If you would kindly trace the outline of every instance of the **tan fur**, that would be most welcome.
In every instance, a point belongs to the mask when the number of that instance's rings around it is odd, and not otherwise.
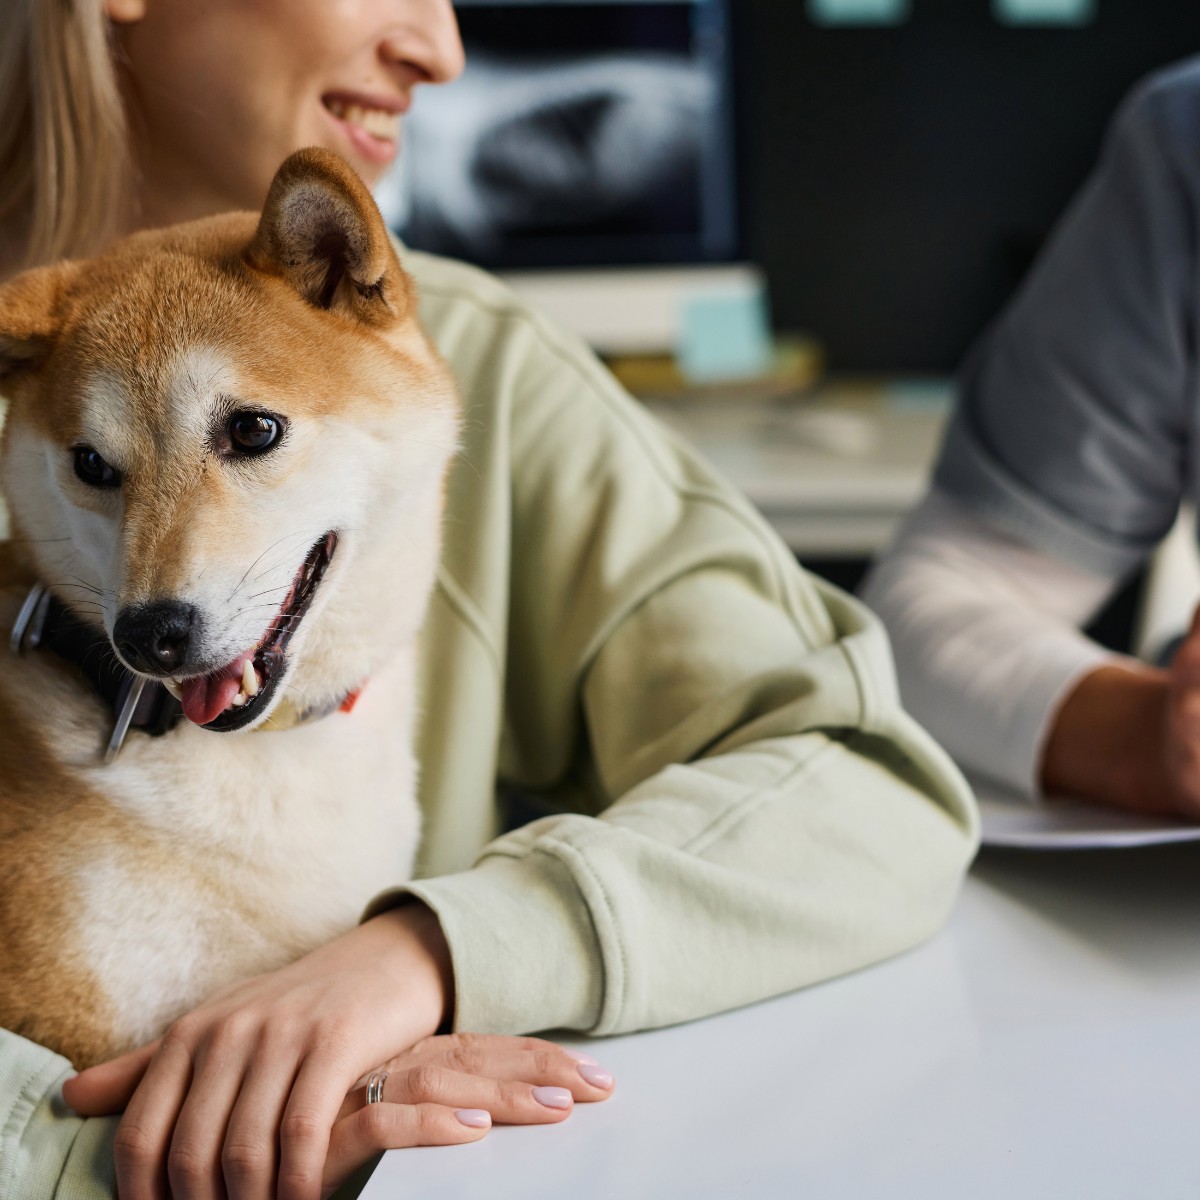
[[[231,660],[264,631],[309,547],[328,527],[339,531],[339,549],[289,652],[288,702],[320,707],[368,680],[358,707],[288,731],[217,733],[184,723],[162,739],[134,733],[111,767],[99,760],[112,716],[71,667],[44,651],[20,659],[0,651],[0,1023],[89,1064],[154,1035],[217,987],[288,961],[350,925],[376,889],[401,881],[411,864],[418,827],[411,749],[414,643],[436,566],[443,481],[456,436],[457,409],[449,374],[414,322],[414,295],[369,195],[347,165],[326,152],[305,150],[282,167],[262,215],[237,214],[128,238],[97,259],[26,274],[0,289],[0,386],[11,403],[0,449],[0,478],[13,520],[13,543],[0,549],[0,630],[6,637],[24,590],[38,578],[94,627],[106,653],[117,612],[126,605],[183,598],[201,608],[215,663]],[[247,405],[285,414],[288,434],[279,451],[249,463],[222,457],[211,440],[222,413]],[[117,492],[90,490],[73,476],[73,447],[91,445],[124,474]]]

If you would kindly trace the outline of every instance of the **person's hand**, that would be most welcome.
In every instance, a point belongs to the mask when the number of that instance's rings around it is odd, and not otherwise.
[[[321,1187],[322,1198],[328,1197],[356,1170],[382,1151],[422,1146],[444,1146],[481,1140],[494,1124],[537,1124],[561,1122],[571,1114],[575,1103],[606,1100],[613,1092],[614,1078],[590,1057],[540,1039],[468,1034],[429,1037],[379,1067],[347,1093],[332,1129]],[[223,1161],[224,1193],[232,1200],[254,1194],[240,1174],[243,1163]],[[367,1083],[377,1079],[381,1095],[376,1103],[367,1103]]]
[[[160,1042],[85,1071],[63,1086],[66,1102],[84,1115],[127,1110],[116,1135],[115,1154],[118,1183],[122,1200],[166,1200],[168,1183],[173,1200],[224,1197],[226,1175],[235,1180],[230,1196],[264,1198],[277,1194],[280,1200],[317,1200],[321,1193],[332,1128],[353,1082],[438,1029],[451,1010],[453,983],[448,951],[435,915],[423,905],[412,904],[372,919],[289,966],[229,988],[173,1024]],[[374,1116],[360,1119],[378,1134]]]
[[[1163,784],[1164,796],[1172,811],[1193,820],[1200,819],[1200,606],[1193,615],[1189,631],[1173,657],[1169,668],[1162,723],[1164,778]]]
[[[1083,678],[1065,699],[1052,724],[1043,759],[1041,780],[1044,793],[1106,803],[1137,811],[1200,820],[1200,611],[1198,607],[1188,632],[1166,670],[1131,663],[1102,665]]]
[[[383,1065],[374,1075],[383,1080],[381,1102],[367,1105],[365,1080],[347,1096],[332,1131],[324,1175],[322,1196],[328,1196],[356,1169],[383,1150],[479,1141],[494,1124],[538,1124],[559,1122],[569,1116],[575,1103],[603,1101],[612,1094],[614,1078],[592,1058],[539,1039],[470,1034],[429,1037]],[[228,1195],[234,1200],[242,1194],[228,1184]]]

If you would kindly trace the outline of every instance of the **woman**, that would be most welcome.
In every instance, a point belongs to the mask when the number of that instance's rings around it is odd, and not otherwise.
[[[588,353],[486,276],[463,266],[404,252],[422,294],[421,319],[460,380],[468,439],[448,487],[444,565],[425,630],[420,753],[426,826],[419,881],[379,898],[363,925],[295,965],[248,983],[178,1022],[161,1044],[83,1074],[65,1092],[77,1111],[98,1115],[128,1106],[113,1147],[111,1122],[78,1126],[52,1117],[51,1088],[67,1064],[16,1038],[0,1041],[0,1125],[40,1166],[22,1195],[47,1194],[60,1173],[81,1196],[113,1156],[125,1200],[160,1195],[166,1177],[176,1199],[228,1195],[315,1197],[378,1147],[424,1140],[406,1109],[355,1126],[356,1081],[384,1060],[458,1065],[451,1105],[486,1109],[499,1081],[523,1085],[522,1107],[496,1119],[536,1119],[528,1084],[556,1084],[578,1099],[603,1099],[612,1078],[559,1052],[503,1040],[427,1041],[441,1027],[503,1035],[557,1027],[604,1035],[699,1017],[852,969],[916,943],[943,921],[975,844],[969,795],[947,759],[898,707],[881,629],[855,602],[806,577],[749,506],[646,418]],[[313,142],[339,151],[372,183],[396,154],[399,120],[417,85],[451,80],[463,58],[449,0],[22,0],[0,33],[0,99],[21,119],[0,150],[11,265],[86,252],[116,232],[260,204],[274,169],[289,151]],[[549,816],[498,839],[497,784],[535,798]],[[438,1140],[478,1137],[443,1108]]]
[[[963,765],[1030,796],[1066,796],[1138,810],[1200,818],[1200,623],[1196,621],[1168,669],[1153,668],[1104,650],[1079,631],[1128,574],[1144,562],[1171,527],[1182,499],[1197,500],[1197,230],[1200,219],[1200,59],[1191,59],[1140,86],[1117,117],[1101,162],[1016,298],[970,359],[931,493],[872,576],[863,595],[883,617],[894,640],[904,700]]]

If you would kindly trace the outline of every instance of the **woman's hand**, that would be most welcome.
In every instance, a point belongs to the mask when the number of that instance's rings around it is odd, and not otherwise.
[[[552,1124],[568,1118],[576,1102],[599,1102],[612,1094],[614,1079],[591,1058],[539,1039],[470,1034],[431,1036],[380,1066],[371,1076],[383,1079],[379,1102],[367,1104],[367,1080],[360,1080],[344,1099],[331,1132],[321,1185],[322,1200],[336,1190],[353,1172],[383,1150],[422,1146],[449,1145],[481,1140],[494,1124]],[[242,1172],[249,1164],[226,1155],[221,1165],[225,1194],[232,1200],[272,1192],[272,1179],[261,1188],[259,1180]]]
[[[331,1134],[346,1096],[356,1080],[406,1048],[435,1033],[452,1008],[452,976],[448,951],[435,915],[424,906],[414,903],[374,918],[285,968],[232,987],[173,1024],[160,1042],[82,1073],[63,1087],[66,1102],[86,1116],[127,1109],[116,1136],[115,1153],[119,1189],[123,1200],[166,1199],[168,1186],[174,1200],[223,1197],[227,1178],[234,1180],[229,1196],[263,1198],[277,1194],[280,1200],[316,1200],[321,1195]],[[378,1134],[375,1115],[358,1122]]]
[[[382,1150],[477,1141],[486,1135],[492,1124],[534,1124],[559,1122],[569,1116],[575,1102],[594,1102],[609,1098],[614,1079],[590,1058],[540,1039],[461,1034],[427,1038],[382,1066],[387,1073],[381,1103],[366,1104],[366,1086],[357,1086],[346,1098],[331,1136],[321,1195],[328,1196],[356,1169]],[[242,1195],[229,1183],[226,1169],[227,1188],[231,1200]]]

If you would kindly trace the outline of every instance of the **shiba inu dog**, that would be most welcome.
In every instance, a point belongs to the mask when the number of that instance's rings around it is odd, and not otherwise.
[[[327,151],[305,150],[280,167],[262,214],[234,214],[125,238],[99,257],[28,272],[0,288],[0,388],[10,405],[0,450],[0,479],[12,518],[12,540],[0,547],[0,622],[13,644],[0,652],[0,1024],[59,1050],[81,1067],[146,1041],[223,984],[284,964],[354,924],[370,896],[408,876],[419,829],[411,740],[416,640],[438,563],[444,477],[457,440],[458,405],[450,374],[416,323],[414,294],[370,195],[347,164]]]

